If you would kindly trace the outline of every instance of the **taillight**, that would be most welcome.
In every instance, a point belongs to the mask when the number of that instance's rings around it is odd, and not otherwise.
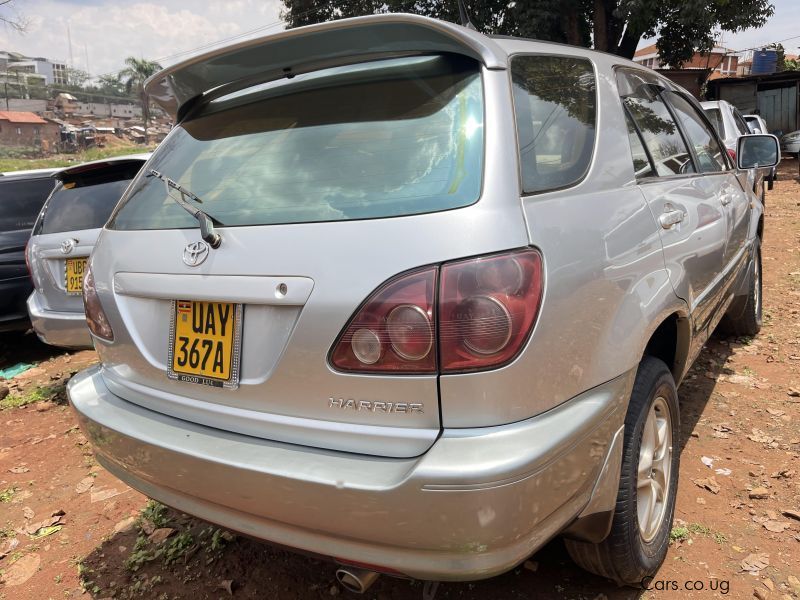
[[[346,328],[335,345],[331,360],[334,366],[343,370],[374,372],[413,372],[417,373],[436,372],[436,357],[434,343],[434,296],[437,271],[434,267],[423,270],[403,275],[388,282],[371,295]]]
[[[531,331],[539,311],[542,289],[542,260],[538,251],[530,249],[522,251],[450,263],[442,266],[439,303],[439,348],[442,373],[497,367],[508,362],[518,354]]]
[[[83,284],[83,296],[86,319],[89,328],[95,336],[108,341],[113,341],[114,337],[113,332],[102,306],[98,295],[96,289],[91,267],[90,265],[87,269]]]
[[[727,149],[727,152],[729,156],[733,162],[734,165],[736,165],[736,151],[732,149]]]
[[[333,348],[331,360],[334,367],[345,371],[424,373],[436,372],[438,355],[440,372],[447,373],[494,368],[510,361],[518,354],[528,337],[538,314],[542,291],[542,261],[538,250],[525,250],[459,261],[402,275],[389,281],[372,294],[345,328]],[[439,286],[438,301],[433,292]]]

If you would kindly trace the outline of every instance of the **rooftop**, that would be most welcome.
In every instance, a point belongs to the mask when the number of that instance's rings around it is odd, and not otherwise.
[[[14,111],[0,111],[0,119],[14,123],[46,124],[46,121],[32,112]]]

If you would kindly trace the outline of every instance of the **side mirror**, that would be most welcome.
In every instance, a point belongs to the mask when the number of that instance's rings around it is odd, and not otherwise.
[[[741,169],[760,168],[770,168],[776,166],[780,160],[780,155],[779,142],[777,136],[766,134],[753,134],[740,136],[737,143],[737,168]]]

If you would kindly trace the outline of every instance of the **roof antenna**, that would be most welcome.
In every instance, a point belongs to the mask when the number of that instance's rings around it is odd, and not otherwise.
[[[464,0],[457,0],[460,20],[463,27],[477,31],[476,27],[472,23],[469,18]]]

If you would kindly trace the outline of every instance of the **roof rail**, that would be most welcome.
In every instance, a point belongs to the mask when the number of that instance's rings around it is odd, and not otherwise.
[[[289,30],[279,33],[241,42],[204,53],[167,68],[149,78],[145,83],[146,94],[179,122],[194,104],[257,84],[329,67],[358,63],[385,57],[444,52],[456,53],[472,57],[490,69],[506,69],[508,57],[504,50],[490,38],[473,30],[451,23],[411,14],[386,14],[338,20]]]

